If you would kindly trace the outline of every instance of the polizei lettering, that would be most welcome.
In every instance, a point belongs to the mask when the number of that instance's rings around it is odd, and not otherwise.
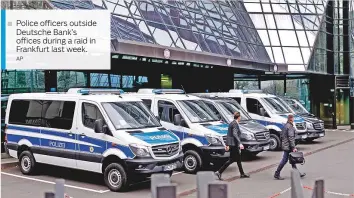
[[[65,143],[53,141],[50,141],[49,144],[50,147],[63,148],[65,148]]]
[[[172,140],[173,138],[169,135],[165,134],[167,135],[162,135],[150,136],[150,139],[153,140],[165,139]]]

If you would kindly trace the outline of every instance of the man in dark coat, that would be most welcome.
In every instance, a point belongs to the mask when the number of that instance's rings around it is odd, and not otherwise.
[[[214,174],[219,178],[217,179],[221,180],[221,175],[226,168],[230,165],[236,161],[240,172],[241,178],[249,178],[249,175],[245,174],[241,163],[241,149],[245,149],[240,140],[241,132],[238,124],[241,118],[240,113],[235,111],[234,116],[234,120],[229,124],[227,137],[225,150],[228,151],[230,150],[230,155],[229,160]]]
[[[274,175],[274,178],[280,180],[281,180],[285,179],[280,176],[280,173],[283,168],[288,161],[290,152],[297,152],[295,141],[296,130],[293,125],[294,123],[294,116],[292,115],[288,115],[288,120],[286,124],[284,126],[281,133],[281,139],[283,154],[283,156],[277,169]],[[291,164],[293,169],[297,169],[296,165],[295,164]],[[303,177],[307,174],[304,173],[300,173],[300,176]]]

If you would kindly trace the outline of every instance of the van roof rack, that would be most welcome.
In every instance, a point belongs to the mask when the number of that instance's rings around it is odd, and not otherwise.
[[[70,88],[67,93],[70,94],[77,94],[88,95],[103,94],[107,94],[120,95],[124,93],[124,91],[120,89],[109,89],[91,88]]]
[[[138,93],[147,93],[162,94],[185,94],[185,92],[181,89],[146,89],[142,88],[144,89],[140,89],[139,88]]]

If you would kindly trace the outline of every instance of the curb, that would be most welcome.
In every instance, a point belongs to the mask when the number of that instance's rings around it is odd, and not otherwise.
[[[1,153],[1,159],[6,159],[13,158],[7,154],[8,153]]]
[[[305,157],[322,151],[338,146],[352,141],[354,140],[354,138],[350,138],[350,139],[336,143],[336,144],[331,145],[312,151],[308,152],[304,154]],[[278,164],[278,162],[277,162],[261,168],[251,171],[248,173],[253,174],[258,173],[263,171],[268,170],[277,166]],[[193,189],[187,190],[180,193],[178,193],[177,197],[180,198],[194,193],[197,192],[197,188],[195,188]],[[223,180],[224,182],[228,182],[228,183],[236,180],[240,178],[240,176],[235,176]]]

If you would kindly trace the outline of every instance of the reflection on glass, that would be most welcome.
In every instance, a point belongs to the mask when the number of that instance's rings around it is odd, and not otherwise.
[[[181,100],[177,102],[181,107],[184,112],[190,120],[191,122],[196,123],[209,122],[213,121],[217,121],[219,120],[218,118],[210,108],[201,100]]]

